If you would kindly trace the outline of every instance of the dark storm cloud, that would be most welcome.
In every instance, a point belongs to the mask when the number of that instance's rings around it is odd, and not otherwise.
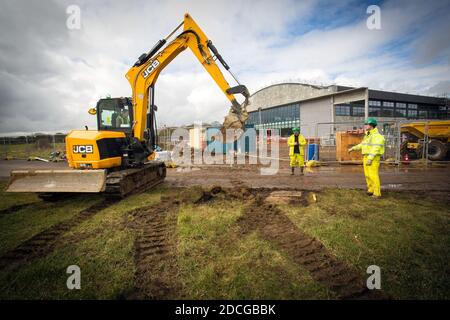
[[[2,33],[0,40],[0,132],[37,130],[37,124],[43,125],[44,130],[46,124],[51,123],[57,125],[58,121],[55,116],[58,106],[53,97],[52,87],[46,89],[42,82],[60,72],[50,53],[64,45],[67,40],[68,34],[65,24],[66,15],[64,6],[53,1],[1,1],[0,20],[0,29]]]
[[[0,14],[0,30],[2,30],[2,35],[0,41],[0,64],[1,70],[20,76],[31,77],[51,74],[57,71],[46,52],[59,49],[67,41],[68,35],[67,29],[65,23],[66,18],[65,7],[54,1],[8,1],[2,0]]]

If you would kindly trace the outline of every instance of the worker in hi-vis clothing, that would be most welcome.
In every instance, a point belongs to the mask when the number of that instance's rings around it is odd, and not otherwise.
[[[368,118],[365,122],[365,127],[366,133],[361,143],[352,147],[347,151],[351,152],[360,149],[363,156],[363,166],[368,190],[367,194],[375,198],[379,198],[381,196],[380,187],[379,171],[380,159],[384,153],[385,137],[379,133],[377,127],[377,120],[373,118]]]
[[[301,174],[303,175],[304,165],[304,151],[303,147],[307,143],[303,135],[300,134],[300,128],[292,128],[293,134],[289,137],[288,141],[290,161],[291,175],[294,175],[294,171],[297,162],[301,170]]]

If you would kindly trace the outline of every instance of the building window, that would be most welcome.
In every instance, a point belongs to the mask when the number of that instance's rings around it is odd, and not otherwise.
[[[375,100],[369,100],[369,106],[376,106],[374,107],[378,106],[381,106],[381,101]]]
[[[438,114],[439,119],[445,119],[449,118],[448,115],[450,111],[450,108],[449,108],[445,106],[439,106],[439,116]]]
[[[369,108],[369,116],[372,117],[377,117],[381,116],[381,107],[371,106]]]
[[[353,106],[352,109],[352,116],[357,117],[364,117],[365,115],[365,110],[364,106]]]
[[[401,103],[397,102],[395,108],[394,117],[406,117],[407,113],[406,108],[406,103]]]
[[[421,119],[426,119],[428,118],[427,114],[427,110],[422,110],[424,109],[420,110],[419,110],[418,114],[418,118]]]
[[[248,124],[261,125],[262,128],[277,128],[290,127],[294,126],[293,123],[299,123],[300,115],[299,104],[291,104],[291,105],[269,108],[271,109],[264,109],[251,112],[249,114]]]
[[[394,109],[392,108],[386,108],[384,106],[381,112],[381,117],[394,117]]]
[[[350,116],[350,106],[346,105],[336,105],[335,108],[335,115],[338,116]]]
[[[395,112],[395,117],[406,117],[407,113],[406,109],[396,109]]]
[[[417,110],[414,110],[408,109],[407,113],[407,117],[412,119],[416,119],[418,115],[417,112]]]
[[[382,103],[383,107],[381,109],[379,116],[382,117],[393,117],[394,115],[394,102],[391,102],[385,101]]]
[[[417,108],[418,108],[417,104],[408,104],[407,113],[407,118],[416,119],[418,118],[418,113]]]
[[[428,113],[428,118],[431,119],[438,119],[439,115],[439,114],[438,110],[434,109],[435,110],[429,110]]]

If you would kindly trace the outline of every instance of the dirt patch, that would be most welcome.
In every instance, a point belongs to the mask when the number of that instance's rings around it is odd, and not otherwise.
[[[258,196],[262,195],[267,196],[270,191],[262,189],[257,190],[249,188],[243,184],[240,184],[233,188],[223,188],[219,186],[213,186],[210,188],[202,188],[199,194],[188,201],[184,201],[189,203],[198,204],[202,204],[218,199],[228,199],[249,200],[253,199]]]
[[[383,298],[378,294],[368,290],[365,285],[364,281],[358,271],[337,260],[324,246],[320,241],[306,234],[295,226],[287,216],[286,217],[276,205],[265,202],[263,198],[258,197],[247,206],[242,217],[237,221],[244,235],[255,230],[259,233],[262,238],[272,243],[300,266],[308,271],[315,280],[321,282],[335,292],[340,299],[366,299]]]
[[[269,204],[279,204],[308,205],[317,202],[317,192],[307,192],[293,189],[285,190],[274,188],[251,188],[247,186],[242,182],[234,179],[233,184],[233,188],[223,188],[219,186],[214,186],[210,188],[203,188],[200,193],[192,200],[186,202],[197,204],[201,204],[216,200],[217,199],[227,199],[231,200],[234,199],[244,201],[248,201],[256,199],[262,200]]]
[[[131,228],[136,231],[135,248],[135,289],[126,297],[129,299],[170,299],[179,298],[181,289],[177,276],[178,270],[176,260],[176,230],[177,216],[180,202],[169,197],[163,197],[159,204],[134,210],[129,213],[127,219],[127,227]]]
[[[197,199],[191,199],[191,201],[195,204],[205,203],[210,201],[212,200],[220,194],[224,192],[224,190],[219,186],[214,186],[208,190],[202,190],[202,192],[199,198]]]
[[[23,263],[43,257],[51,253],[57,244],[60,236],[89,218],[118,201],[119,200],[104,200],[85,209],[80,212],[75,216],[66,221],[57,224],[41,232],[29,239],[25,241],[17,247],[7,252],[2,256],[0,258],[0,269],[11,268],[15,268]]]
[[[291,191],[283,190],[281,191],[274,191],[269,194],[264,200],[266,203],[271,204],[299,204],[306,205],[307,201],[304,195],[304,192],[300,191]]]

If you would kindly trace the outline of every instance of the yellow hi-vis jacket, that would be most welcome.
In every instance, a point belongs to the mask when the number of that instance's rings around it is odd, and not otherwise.
[[[367,159],[373,160],[374,157],[378,155],[383,155],[385,150],[384,146],[385,144],[385,140],[384,136],[379,133],[377,128],[375,128],[366,133],[361,143],[352,147],[352,150],[361,150],[362,155],[367,155]]]
[[[289,138],[287,143],[290,148],[289,149],[289,156],[295,155],[294,154],[294,149],[296,140],[294,134],[292,134]],[[300,155],[304,155],[303,145],[304,147],[307,143],[303,135],[299,134],[298,138]]]

